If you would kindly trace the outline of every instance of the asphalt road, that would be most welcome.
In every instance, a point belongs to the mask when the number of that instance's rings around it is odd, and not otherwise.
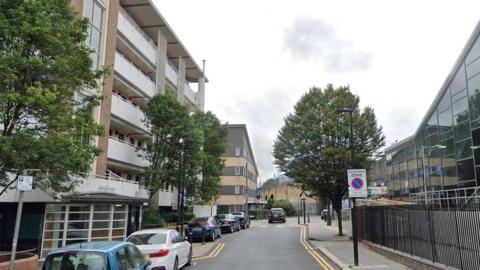
[[[224,234],[220,241],[225,244],[220,253],[215,257],[197,261],[191,266],[183,269],[190,270],[271,270],[289,270],[293,269],[306,270],[314,270],[323,269],[306,250],[300,241],[300,233],[301,229],[292,222],[269,224],[265,222],[255,224],[251,228],[230,234]]]

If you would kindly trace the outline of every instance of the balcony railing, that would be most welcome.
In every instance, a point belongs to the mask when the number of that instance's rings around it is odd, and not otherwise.
[[[155,93],[155,82],[152,80],[139,69],[136,67],[122,55],[117,51],[115,53],[115,59],[114,68],[117,73],[132,84],[139,90],[149,97],[153,97]]]
[[[190,84],[186,84],[185,87],[185,96],[191,103],[196,104],[196,92],[193,91],[189,85]]]
[[[141,198],[144,199],[148,199],[149,193],[147,189],[142,185],[135,181],[131,181],[122,178],[106,176],[108,177],[100,176],[88,176],[82,183],[77,186],[75,192],[82,193],[106,193],[124,196]]]
[[[142,152],[141,151],[137,152],[135,146],[130,144],[126,142],[113,137],[109,137],[108,144],[108,151],[107,155],[109,159],[128,164],[131,164],[140,167],[146,167],[149,165],[148,161],[141,156]]]
[[[145,116],[144,112],[137,107],[125,100],[117,94],[113,93],[112,96],[112,102],[111,113],[117,117],[125,121],[146,132],[150,131],[145,124],[144,120]]]
[[[171,63],[167,62],[166,69],[166,77],[176,88],[177,86],[178,76],[178,72],[173,66]]]
[[[156,64],[156,53],[157,51],[156,46],[150,38],[129,18],[127,14],[126,15],[123,11],[119,13],[118,20],[118,29],[122,35],[128,39],[130,43],[134,45],[151,63]]]

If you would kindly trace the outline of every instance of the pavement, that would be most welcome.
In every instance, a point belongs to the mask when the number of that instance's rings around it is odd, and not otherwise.
[[[306,228],[297,224],[296,218],[292,219],[288,219],[287,223],[280,223],[268,224],[267,220],[254,221],[249,229],[239,231],[232,234],[222,234],[222,238],[216,240],[219,244],[223,244],[209,253],[212,255],[194,259],[193,265],[184,269],[188,270],[212,270],[210,269],[221,270],[225,269],[232,270],[288,270],[294,269],[305,270],[331,270],[332,268],[328,266],[322,266],[322,262],[313,251],[313,247],[307,245],[304,240],[306,232]]]
[[[350,239],[351,233],[344,228],[343,231],[345,236],[338,236],[338,228],[335,224],[332,226],[327,226],[325,222],[318,216],[313,216],[310,221],[309,230],[309,236],[310,242],[315,248],[319,250],[321,254],[328,258],[338,266],[343,269],[363,269],[398,270],[411,269],[405,266],[387,258],[370,250],[366,245],[359,243],[358,247],[359,259],[359,266],[354,267],[353,244]]]

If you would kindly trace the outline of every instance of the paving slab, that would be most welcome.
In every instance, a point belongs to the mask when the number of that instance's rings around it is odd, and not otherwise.
[[[311,217],[311,222],[309,226],[309,238],[312,245],[319,250],[322,254],[326,256],[338,266],[343,269],[368,269],[391,270],[405,270],[409,268],[372,251],[362,243],[359,243],[358,249],[359,257],[359,266],[354,267],[353,244],[350,238],[351,233],[347,230],[344,229],[344,236],[338,236],[338,228],[335,224],[332,226],[327,226],[325,222],[318,216]]]

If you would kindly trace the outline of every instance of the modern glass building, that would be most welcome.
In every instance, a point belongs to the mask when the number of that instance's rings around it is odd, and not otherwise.
[[[386,177],[386,183],[389,189],[389,194],[394,197],[406,197],[410,194],[426,191],[435,191],[468,188],[480,186],[480,37],[480,22],[470,38],[450,73],[415,133],[411,136],[385,149]]]

